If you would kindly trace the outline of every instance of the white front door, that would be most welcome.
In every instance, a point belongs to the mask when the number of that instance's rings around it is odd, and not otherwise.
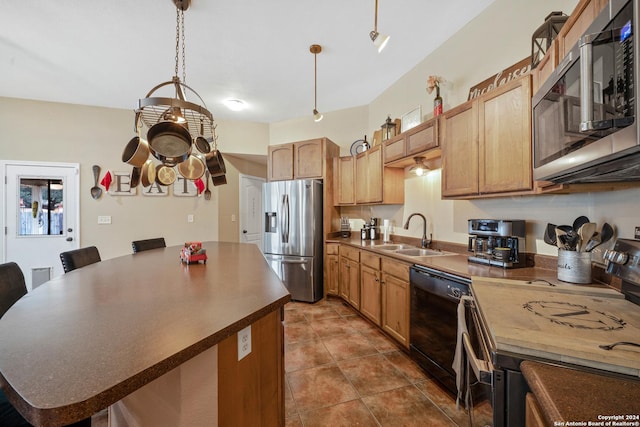
[[[46,281],[63,273],[59,253],[79,248],[79,166],[75,164],[5,162],[4,215],[5,234],[4,239],[4,262],[14,261],[21,267],[29,291]]]
[[[240,242],[247,243],[254,243],[262,250],[263,246],[262,237],[262,219],[263,215],[262,200],[262,188],[265,181],[263,178],[240,174]]]

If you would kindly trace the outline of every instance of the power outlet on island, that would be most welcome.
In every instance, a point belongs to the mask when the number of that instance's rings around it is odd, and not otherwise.
[[[238,346],[238,361],[242,359],[246,356],[251,353],[251,325],[238,332],[237,336]]]

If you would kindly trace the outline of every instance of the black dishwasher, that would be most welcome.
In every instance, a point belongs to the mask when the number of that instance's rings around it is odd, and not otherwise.
[[[433,376],[447,389],[456,395],[456,377],[452,367],[457,340],[457,311],[460,298],[464,295],[469,295],[470,279],[457,276],[418,265],[414,265],[410,270],[411,303],[410,314],[410,355],[419,365]]]

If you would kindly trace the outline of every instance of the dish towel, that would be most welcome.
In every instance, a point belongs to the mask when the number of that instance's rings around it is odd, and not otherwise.
[[[457,342],[452,367],[456,375],[456,383],[457,391],[456,408],[459,409],[460,402],[463,397],[463,393],[465,365],[465,361],[464,348],[462,340],[463,333],[469,333],[466,325],[465,304],[466,301],[473,301],[473,297],[465,295],[461,297],[458,305],[457,314]]]

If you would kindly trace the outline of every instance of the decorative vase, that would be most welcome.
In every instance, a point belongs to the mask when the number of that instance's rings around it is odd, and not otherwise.
[[[436,92],[436,96],[434,99],[434,117],[436,117],[442,114],[443,110],[443,101],[441,96],[440,95],[440,91],[439,86],[435,85]]]

